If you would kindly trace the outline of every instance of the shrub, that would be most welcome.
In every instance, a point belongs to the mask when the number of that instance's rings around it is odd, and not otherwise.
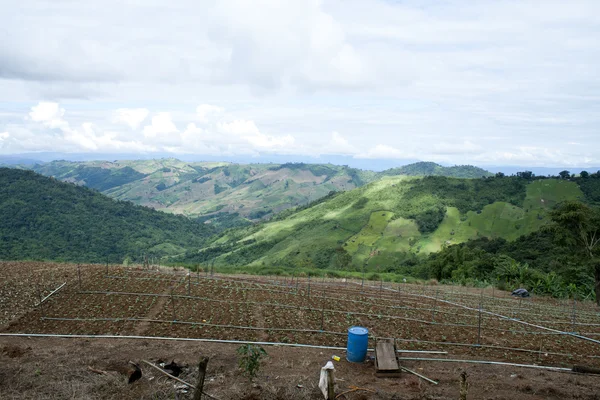
[[[267,356],[267,352],[260,346],[250,344],[246,344],[241,346],[237,349],[237,353],[239,356],[239,361],[238,359],[239,366],[248,376],[250,380],[253,380],[257,375],[260,368],[260,362],[263,357]]]

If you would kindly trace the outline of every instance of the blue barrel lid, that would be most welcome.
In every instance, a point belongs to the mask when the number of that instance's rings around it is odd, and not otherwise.
[[[357,335],[367,335],[368,333],[368,329],[363,327],[357,326],[353,326],[348,329],[348,332]]]

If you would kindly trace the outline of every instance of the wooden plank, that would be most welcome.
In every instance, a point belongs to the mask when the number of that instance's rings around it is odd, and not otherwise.
[[[399,368],[398,362],[396,356],[394,341],[393,339],[378,339],[376,345],[376,363],[378,371],[397,371]]]

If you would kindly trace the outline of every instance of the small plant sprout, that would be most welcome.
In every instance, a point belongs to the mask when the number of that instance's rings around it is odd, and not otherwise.
[[[237,354],[239,355],[239,361],[238,359],[239,366],[249,378],[252,381],[256,376],[260,368],[260,363],[263,357],[267,356],[267,353],[261,346],[249,344],[245,344],[240,346],[237,350]]]

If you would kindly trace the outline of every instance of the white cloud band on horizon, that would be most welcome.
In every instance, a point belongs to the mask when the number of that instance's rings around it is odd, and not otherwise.
[[[451,1],[321,0],[261,0],[250,3],[240,0],[185,0],[175,3],[122,2],[111,0],[91,13],[89,3],[38,0],[30,2],[7,2],[0,20],[7,35],[0,43],[0,131],[10,134],[0,140],[0,154],[57,149],[63,151],[162,151],[174,153],[317,155],[334,154],[369,160],[406,157],[463,164],[522,163],[545,165],[600,164],[600,95],[600,46],[600,2],[593,0],[547,0],[541,8],[537,0]]]

